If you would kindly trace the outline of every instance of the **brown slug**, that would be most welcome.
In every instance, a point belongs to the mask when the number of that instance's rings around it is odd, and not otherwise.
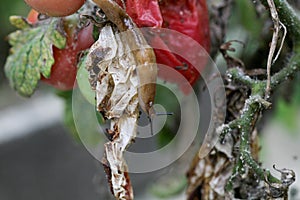
[[[139,104],[142,109],[148,114],[150,118],[155,114],[153,107],[156,88],[157,71],[156,58],[153,50],[147,43],[144,37],[141,32],[133,22],[124,10],[115,2],[111,0],[93,0],[95,4],[99,6],[105,14],[108,19],[109,20],[116,25],[120,32],[123,32],[126,41],[131,49],[136,61],[137,65],[136,69],[139,80],[140,85],[138,89]]]

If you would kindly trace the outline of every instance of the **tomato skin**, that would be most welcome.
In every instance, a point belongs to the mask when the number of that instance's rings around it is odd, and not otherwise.
[[[208,12],[205,0],[164,0],[160,2],[160,7],[163,18],[163,23],[162,27],[177,31],[190,37],[196,41],[208,52],[210,48],[209,25]],[[194,58],[191,56],[189,60],[193,61],[197,61],[198,65],[194,66],[182,57],[176,55],[177,61],[170,63],[170,57],[166,56],[159,50],[153,49],[156,53],[157,58],[157,62],[163,64],[167,64],[169,67],[176,68],[176,67],[186,65],[187,69],[177,71],[184,76],[191,85],[195,84],[199,77],[201,72],[205,66],[208,58],[203,56],[200,61],[197,57]],[[163,39],[170,49],[177,50],[185,48],[187,52],[191,53],[187,55],[194,55],[193,48],[192,46],[189,46],[189,42],[185,42],[183,37],[183,40],[174,39],[172,35],[168,35]],[[158,75],[165,80],[172,82],[178,83],[181,89],[185,94],[189,93],[189,87],[182,83],[177,81],[178,77],[169,75],[163,73],[163,69]],[[179,61],[182,64],[178,65]]]
[[[163,21],[157,0],[142,0],[144,1],[138,0],[128,0],[130,1],[126,1],[126,11],[128,14],[134,21],[139,27],[161,27]]]
[[[209,25],[208,12],[206,4],[206,0],[125,0],[126,7],[126,11],[137,25],[140,27],[149,27],[166,28],[177,31],[188,36],[197,42],[208,52],[210,48]],[[194,66],[185,59],[173,53],[181,50],[182,49],[186,49],[190,54],[195,55],[193,51],[194,47],[190,46],[187,41],[175,39],[174,35],[170,34],[162,38],[158,36],[151,39],[149,44],[156,47],[154,50],[156,55],[156,60],[158,64],[162,64],[175,69],[182,75],[185,77],[186,81],[181,80],[176,73],[171,74],[171,73],[159,66],[158,76],[167,81],[177,83],[184,93],[189,93],[191,87],[187,84],[193,85],[198,80],[201,71],[205,66],[207,61],[207,57],[203,56],[200,61],[198,57],[189,56],[190,61],[198,63],[198,66]],[[122,6],[121,0],[117,2]]]
[[[74,13],[84,4],[85,0],[24,0],[28,5],[40,13],[45,14],[49,16],[56,17],[61,17],[70,15]]]
[[[71,44],[67,44],[65,48],[63,49],[59,49],[55,47],[53,47],[53,55],[55,62],[52,66],[51,69],[51,73],[49,78],[42,77],[41,79],[42,81],[51,85],[55,88],[61,90],[71,90],[75,85],[75,84],[77,69],[76,62],[77,64],[77,53],[74,48],[75,47]]]
[[[170,0],[163,0],[160,5],[161,10],[164,22],[162,27],[174,30],[189,36],[201,44],[206,50],[210,50],[209,26],[208,12],[205,0],[176,0],[178,1]]]

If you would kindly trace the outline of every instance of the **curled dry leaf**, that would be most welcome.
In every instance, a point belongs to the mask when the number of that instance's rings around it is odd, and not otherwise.
[[[87,60],[87,66],[89,73],[90,84],[96,92],[97,108],[105,118],[111,119],[111,128],[107,131],[110,136],[111,141],[105,144],[105,154],[102,162],[108,177],[112,192],[117,199],[133,199],[133,193],[132,188],[128,174],[128,168],[124,159],[123,154],[126,149],[134,139],[136,135],[136,125],[138,117],[138,106],[140,106],[146,113],[150,115],[154,114],[152,107],[154,101],[155,91],[155,85],[157,74],[157,70],[156,61],[153,49],[147,43],[145,39],[132,20],[127,14],[116,2],[109,0],[93,0],[96,5],[99,6],[104,13],[106,18],[113,24],[108,23],[100,32],[98,41],[91,47]]]
[[[187,195],[189,200],[196,199],[224,199],[228,197],[224,189],[226,185],[228,180],[232,174],[233,164],[231,160],[233,156],[231,152],[232,152],[233,148],[232,143],[224,145],[218,142],[209,155],[203,158],[195,157],[189,170],[187,175],[188,179]],[[231,137],[230,135],[228,139]]]
[[[128,174],[128,169],[123,154],[126,149],[134,139],[136,135],[136,125],[138,117],[138,106],[140,106],[146,113],[150,115],[154,114],[152,107],[154,101],[155,91],[155,85],[157,73],[157,69],[155,57],[153,50],[146,42],[143,36],[132,21],[120,7],[110,1],[100,1],[98,3],[106,14],[107,18],[115,25],[108,24],[101,30],[98,41],[92,46],[88,55],[87,62],[91,87],[96,91],[97,108],[103,115],[106,119],[111,119],[111,127],[108,131],[111,141],[105,144],[105,154],[102,162],[105,168],[110,184],[112,192],[117,199],[133,199],[133,193]],[[121,18],[126,18],[126,20],[120,19]]]
[[[110,136],[110,142],[105,143],[104,156],[102,162],[108,177],[112,192],[117,199],[121,199],[128,200],[133,199],[133,192],[128,173],[128,168],[123,156],[124,152],[134,139],[136,135],[136,125],[139,114],[138,105],[149,115],[154,114],[152,107],[154,101],[157,70],[156,61],[153,49],[149,46],[141,33],[131,19],[121,7],[113,1],[107,0],[93,0],[101,8],[108,20],[113,23],[108,23],[102,29],[99,35],[99,38],[90,49],[87,59],[87,68],[89,72],[89,78],[92,89],[96,91],[97,109],[107,119],[111,119],[111,127],[107,131]]]
[[[130,50],[129,46],[123,41],[119,34],[115,34],[111,25],[106,25],[101,31],[97,42],[91,48],[87,60],[90,82],[92,87],[96,92],[97,108],[107,119],[111,119],[111,127],[108,131],[111,137],[111,141],[105,144],[105,155],[103,159],[103,163],[105,167],[109,177],[113,194],[119,199],[133,199],[133,194],[129,178],[127,172],[128,171],[126,163],[123,157],[123,154],[126,148],[132,141],[136,135],[136,124],[138,116],[138,87],[139,81],[136,71],[136,65],[134,57]]]

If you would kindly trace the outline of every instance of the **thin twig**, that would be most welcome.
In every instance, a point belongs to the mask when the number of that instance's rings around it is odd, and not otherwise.
[[[274,24],[274,30],[270,47],[270,49],[267,62],[267,80],[266,93],[265,97],[267,98],[269,97],[271,80],[271,67],[277,58],[279,53],[280,53],[281,47],[280,48],[274,60],[274,62],[272,61],[273,59],[277,44],[279,37],[280,26],[282,23],[280,22],[276,8],[276,7],[273,0],[267,0],[270,9],[270,13]]]
[[[273,58],[273,63],[271,64],[274,64],[278,58],[282,49],[284,43],[287,33],[287,29],[285,25],[280,21],[279,21],[281,28],[283,28],[284,31],[280,46],[278,51],[274,59]]]

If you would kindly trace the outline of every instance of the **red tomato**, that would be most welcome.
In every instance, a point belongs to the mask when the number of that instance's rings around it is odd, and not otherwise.
[[[196,41],[207,51],[209,51],[210,45],[208,12],[205,0],[126,0],[125,3],[126,7],[126,11],[139,27],[158,27],[166,28],[177,31],[188,36]],[[175,51],[184,49],[192,54],[196,52],[192,52],[193,48],[186,41],[173,38],[174,35],[171,34],[162,38],[158,36],[150,40],[150,45],[163,48],[164,49],[171,49],[174,51],[166,50],[154,49],[156,55],[157,63],[169,66],[175,69],[186,78],[185,83],[174,73],[170,74],[164,69],[160,67],[158,74],[158,76],[168,81],[178,83],[183,92],[188,93],[190,87],[185,84],[190,83],[192,85],[198,80],[200,73],[206,63],[207,57],[203,56],[197,68],[190,63],[185,59],[173,53]],[[189,56],[189,60],[195,62],[199,63],[196,57]],[[116,1],[121,5],[122,5],[121,1]]]
[[[29,6],[41,13],[48,15],[48,16],[57,17],[67,16],[72,14],[74,13],[84,4],[85,0],[24,0]]]
[[[95,42],[92,36],[93,27],[92,23],[86,27],[82,28],[77,34],[74,30],[74,28],[70,28],[69,23],[68,25],[66,21],[65,26],[65,30],[67,34],[67,41],[65,49],[59,49],[53,46],[53,55],[55,62],[51,69],[51,73],[49,78],[42,77],[41,80],[47,83],[60,90],[69,90],[73,88],[75,83],[77,71],[77,56],[79,52],[88,48]],[[32,10],[29,14],[27,20],[32,23],[36,23],[38,14]]]
[[[130,0],[126,1],[126,11],[128,14],[134,21],[139,27],[161,27],[163,20],[157,0],[142,0],[144,1],[138,0]]]
[[[190,37],[196,41],[208,52],[210,48],[209,25],[208,12],[205,0],[164,0],[160,2],[160,7],[163,18],[163,28],[168,28],[177,31],[186,35]],[[198,64],[197,67],[192,65],[188,61],[181,57],[176,55],[177,60],[170,64],[170,56],[167,55],[167,52],[162,53],[162,52],[156,49],[157,63],[166,64],[173,68],[177,68],[178,66],[182,66],[187,69],[179,69],[178,72],[182,74],[188,81],[192,85],[197,81],[200,75],[200,71],[206,66],[207,57],[201,57],[202,60],[198,61],[196,56],[195,58],[190,57],[189,61],[197,61]],[[188,42],[172,38],[172,34],[164,38],[164,42],[167,43],[170,49],[177,50],[184,49],[194,55],[196,54],[196,52],[192,52],[194,47],[190,47]],[[177,82],[177,77],[168,76],[168,74],[164,74],[162,69],[159,73],[159,76],[166,80],[173,82]],[[189,87],[187,87],[183,84],[179,83],[180,86],[184,93],[188,93]],[[177,64],[182,63],[179,65]]]

